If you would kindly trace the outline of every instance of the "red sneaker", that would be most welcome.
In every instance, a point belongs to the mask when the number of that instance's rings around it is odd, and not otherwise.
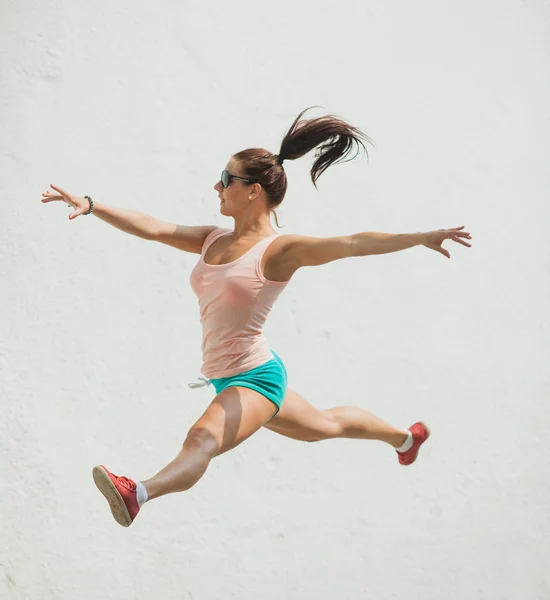
[[[413,444],[411,448],[405,452],[397,452],[400,465],[410,465],[416,460],[420,446],[427,440],[430,435],[430,431],[426,425],[421,422],[417,422],[408,429],[412,433],[413,439]]]
[[[100,465],[93,468],[93,475],[94,481],[97,487],[107,500],[114,518],[121,525],[127,527],[132,523],[140,509],[137,501],[136,488],[136,483],[130,479],[123,476],[119,477],[108,471],[104,466]]]

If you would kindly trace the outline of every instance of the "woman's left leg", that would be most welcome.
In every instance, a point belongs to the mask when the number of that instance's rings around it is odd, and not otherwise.
[[[203,476],[212,458],[230,450],[249,437],[271,418],[277,408],[268,398],[254,390],[239,386],[230,386],[220,392],[188,433],[181,450],[175,459],[149,480],[136,482],[124,476],[119,476],[112,473],[101,464],[93,468],[93,475],[96,485],[108,502],[115,520],[120,524],[127,527],[132,523],[144,502],[170,493],[179,492],[189,489]]]
[[[203,475],[212,459],[234,448],[262,427],[272,416],[277,407],[266,397],[254,390],[239,386],[231,386],[226,388],[217,395],[205,412],[193,426],[188,433],[181,450],[175,459],[153,477],[142,482],[145,486],[150,500],[170,493],[185,491],[194,485]]]
[[[301,396],[292,390],[288,388],[280,411],[263,426],[273,431],[293,439],[311,442],[334,438],[347,438],[380,440],[389,444],[396,448],[401,447],[408,438],[409,434],[407,430],[397,428],[378,417],[358,407],[352,406],[344,406],[321,410],[317,409]]]

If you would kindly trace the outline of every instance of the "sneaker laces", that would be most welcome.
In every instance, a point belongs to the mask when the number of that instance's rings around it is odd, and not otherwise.
[[[119,482],[125,487],[131,491],[136,491],[137,486],[136,486],[135,482],[124,476],[119,476],[121,477],[116,476],[118,477],[118,482]]]
[[[199,377],[198,380],[202,380],[203,381],[199,383],[195,382],[189,382],[188,385],[191,389],[195,389],[197,388],[206,386],[211,385],[211,381],[208,379],[203,377]]]

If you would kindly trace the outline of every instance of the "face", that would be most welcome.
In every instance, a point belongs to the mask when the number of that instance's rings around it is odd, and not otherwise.
[[[252,186],[243,180],[232,179],[228,187],[223,187],[221,181],[218,181],[214,188],[218,193],[220,201],[220,212],[225,215],[230,216],[235,216],[244,210],[250,203],[249,197],[252,190]],[[244,176],[235,162],[231,160],[226,164],[225,169],[231,174],[237,176]]]

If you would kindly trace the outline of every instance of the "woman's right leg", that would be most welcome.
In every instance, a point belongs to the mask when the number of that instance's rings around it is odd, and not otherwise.
[[[414,423],[408,430],[398,428],[359,407],[353,406],[344,406],[321,410],[317,409],[294,391],[288,389],[278,414],[264,426],[269,429],[286,437],[311,442],[335,438],[348,438],[378,440],[390,444],[397,451],[398,461],[401,465],[409,465],[415,462],[420,446],[429,438],[430,432],[423,422]]]
[[[336,438],[347,438],[381,440],[397,448],[402,446],[409,436],[408,431],[394,426],[363,409],[355,406],[344,406],[321,410],[317,409],[301,396],[292,390],[288,388],[281,409],[277,415],[267,423],[265,427],[284,436],[299,440],[312,442]]]

